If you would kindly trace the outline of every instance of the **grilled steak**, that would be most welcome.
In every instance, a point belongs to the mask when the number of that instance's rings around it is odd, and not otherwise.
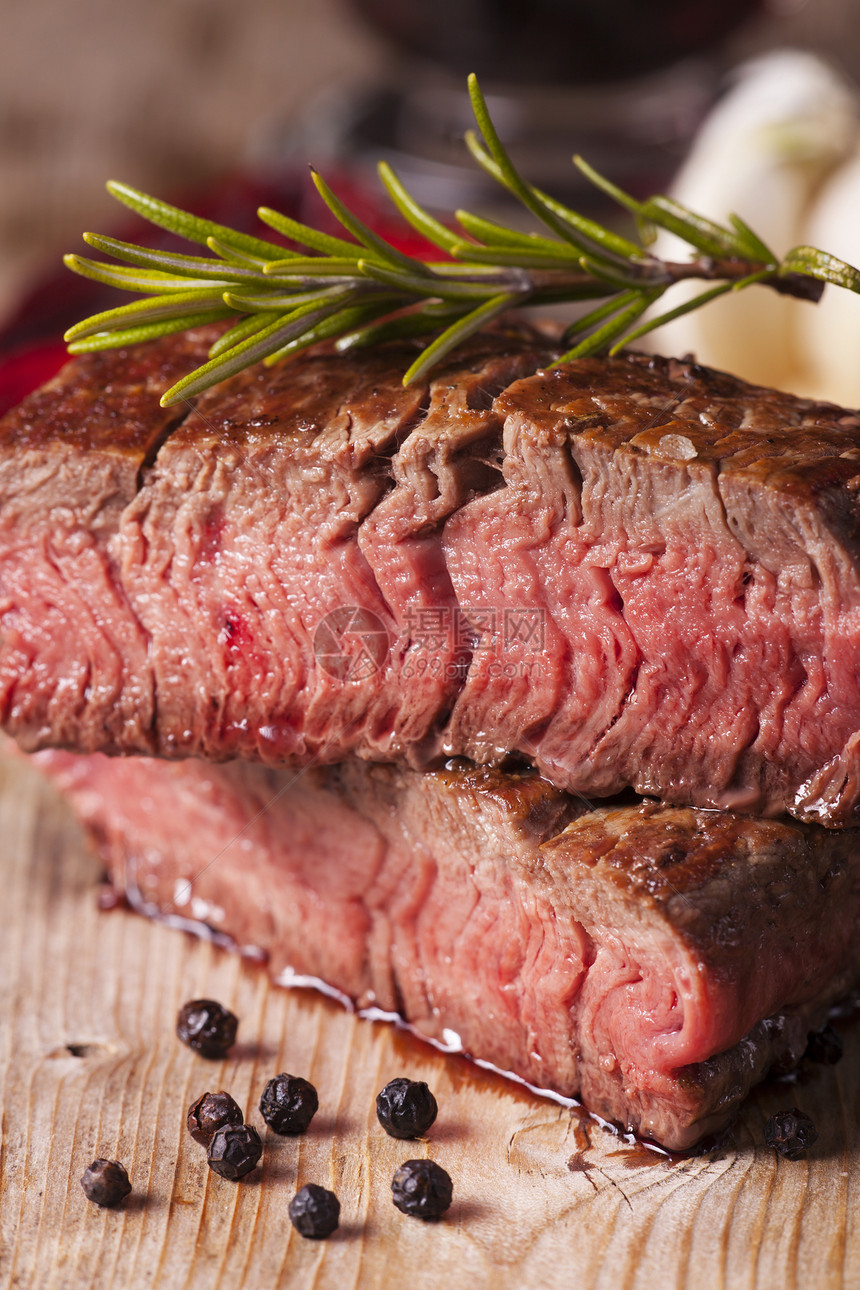
[[[532,334],[508,332],[481,338],[425,386],[403,391],[399,378],[412,351],[393,346],[353,358],[320,355],[235,377],[178,420],[157,410],[153,391],[205,353],[206,333],[74,363],[0,423],[0,711],[4,725],[24,746],[291,763],[338,762],[348,755],[425,766],[449,754],[493,764],[515,751],[561,788],[606,797],[628,785],[669,802],[843,823],[853,820],[860,795],[860,416],[759,388],[687,363],[633,355],[535,371],[552,356]]]
[[[467,1051],[544,1088],[581,1097],[589,1108],[675,1149],[686,1148],[730,1119],[741,1098],[773,1063],[794,1064],[830,1004],[860,980],[860,833],[643,803],[589,810],[533,773],[508,773],[459,761],[433,773],[356,762],[294,774],[257,765],[88,756],[46,750],[34,759],[63,788],[122,889],[147,913],[207,923],[238,945],[265,950],[273,975],[311,974],[359,1003],[399,1014],[428,1037],[455,1030]]]

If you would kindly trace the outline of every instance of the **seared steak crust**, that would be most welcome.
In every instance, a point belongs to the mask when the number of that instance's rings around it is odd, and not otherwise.
[[[509,773],[459,762],[429,773],[357,762],[299,774],[250,764],[81,756],[47,750],[34,759],[65,791],[120,887],[137,907],[157,916],[207,924],[239,945],[265,951],[273,975],[310,974],[364,1006],[396,1013],[432,1039],[455,1030],[467,1051],[546,1089],[581,1097],[590,1110],[681,1150],[727,1122],[748,1090],[775,1063],[793,1065],[830,1004],[860,982],[860,834],[642,803],[592,810],[532,773]]]
[[[533,332],[502,331],[479,339],[427,383],[405,391],[399,379],[412,351],[396,345],[354,358],[316,354],[280,368],[252,370],[209,392],[185,415],[158,411],[154,394],[204,352],[210,333],[77,362],[0,423],[0,710],[5,728],[25,746],[299,763],[339,761],[350,755],[422,765],[452,754],[494,764],[516,751],[562,788],[603,797],[630,786],[668,802],[846,823],[860,801],[860,526],[860,415],[758,388],[689,363],[633,355],[542,370],[553,354]]]

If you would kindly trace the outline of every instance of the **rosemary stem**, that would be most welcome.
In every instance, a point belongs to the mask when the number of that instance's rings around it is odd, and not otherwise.
[[[322,340],[344,350],[400,337],[426,337],[428,342],[404,376],[404,383],[419,379],[478,328],[488,325],[504,310],[563,302],[602,301],[571,327],[568,339],[578,341],[565,357],[614,352],[649,331],[724,294],[757,284],[800,299],[818,301],[827,282],[860,294],[860,270],[815,247],[797,246],[780,260],[737,214],[720,224],[660,194],[641,202],[577,157],[573,160],[585,177],[635,219],[640,244],[604,227],[528,183],[514,166],[495,127],[476,79],[469,77],[469,92],[480,136],[468,131],[465,142],[477,163],[531,213],[541,231],[527,232],[460,210],[446,223],[422,208],[387,164],[380,165],[380,181],[398,213],[436,249],[429,258],[406,254],[366,225],[313,170],[313,184],[346,236],[334,236],[264,207],[258,217],[293,245],[276,244],[194,216],[120,183],[108,183],[113,196],[158,226],[206,248],[212,257],[168,252],[87,233],[84,240],[119,264],[68,255],[66,265],[81,275],[148,299],[106,311],[75,325],[66,336],[75,352],[153,339],[219,317],[233,323],[212,346],[208,363],[182,379],[164,397],[169,402],[201,392],[258,361],[276,362]],[[715,284],[657,317],[649,309],[674,284],[692,280]],[[664,261],[650,250],[658,228],[671,232],[691,249],[687,261]]]

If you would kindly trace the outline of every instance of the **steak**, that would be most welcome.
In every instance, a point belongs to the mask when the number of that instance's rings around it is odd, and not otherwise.
[[[455,760],[433,773],[354,761],[296,773],[255,764],[106,757],[45,750],[33,758],[66,794],[113,876],[135,907],[187,927],[203,922],[238,946],[266,954],[272,974],[284,981],[316,977],[362,1007],[400,1016],[426,1037],[449,1040],[455,1031],[466,1051],[547,1090],[581,1098],[590,1109],[670,1148],[684,1149],[725,1125],[750,1087],[772,1067],[794,1065],[831,1004],[860,981],[860,832],[638,802],[590,810],[531,771],[507,772]]]
[[[284,366],[242,373],[179,413],[159,410],[154,393],[205,355],[212,331],[75,361],[0,423],[0,717],[23,747],[301,764],[336,763],[351,755],[426,768],[451,755],[497,765],[513,752],[565,790],[605,798],[629,786],[663,801],[843,825],[860,819],[860,415],[752,386],[691,363],[630,355],[545,369],[553,354],[537,333],[507,329],[480,337],[429,381],[405,391],[400,378],[414,351],[404,344],[346,357],[317,352]]]

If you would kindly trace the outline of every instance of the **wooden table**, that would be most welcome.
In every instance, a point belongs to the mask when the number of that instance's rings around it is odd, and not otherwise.
[[[0,1283],[3,1287],[233,1290],[479,1287],[520,1290],[656,1287],[833,1287],[860,1284],[860,1025],[845,1025],[846,1056],[837,1067],[809,1067],[797,1084],[773,1082],[751,1097],[729,1147],[700,1158],[672,1159],[624,1142],[584,1116],[536,1096],[457,1057],[446,1057],[391,1026],[361,1021],[314,992],[273,988],[258,966],[121,909],[101,913],[96,906],[99,870],[64,806],[28,764],[4,766],[0,799],[0,858],[5,929],[0,940],[2,1135],[0,1166]],[[227,1088],[262,1130],[257,1101],[268,1077],[284,1069],[310,1078],[319,1090],[321,1108],[306,1137],[283,1140],[266,1131],[262,1168],[238,1185],[215,1176],[183,1127],[187,1107],[205,1089]],[[375,1121],[374,1095],[388,1079],[401,1074],[428,1080],[440,1103],[439,1119],[424,1142],[402,1143],[387,1137]],[[454,1178],[455,1204],[440,1225],[401,1216],[390,1203],[390,1180],[400,1161],[415,1156],[437,1159]],[[207,1062],[177,1042],[172,1027],[179,1004],[199,995],[219,998],[241,1017],[239,1043],[224,1063]],[[298,1186],[313,1181],[335,1189],[342,1203],[341,1229],[327,1242],[305,1241],[291,1229],[286,1206]],[[821,1134],[808,1160],[785,1162],[763,1146],[763,1123],[775,1109],[796,1104],[813,1114]],[[78,1180],[89,1162],[99,1155],[123,1160],[134,1188],[123,1208],[108,1212],[86,1202]]]

